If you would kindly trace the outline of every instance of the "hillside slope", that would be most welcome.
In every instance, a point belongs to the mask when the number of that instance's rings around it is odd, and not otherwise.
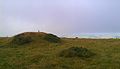
[[[120,67],[120,48],[120,40],[118,39],[71,39],[65,38],[67,39],[61,39],[62,41],[62,43],[50,43],[52,42],[41,43],[37,41],[33,42],[29,44],[22,45],[17,45],[17,47],[5,47],[0,48],[0,69],[119,69]],[[59,57],[59,53],[64,50],[67,49],[71,48],[72,47],[81,47],[86,48],[91,51],[97,54],[96,55],[96,56],[89,58],[84,59],[77,57],[67,58],[63,57]],[[2,43],[0,39],[0,46]]]

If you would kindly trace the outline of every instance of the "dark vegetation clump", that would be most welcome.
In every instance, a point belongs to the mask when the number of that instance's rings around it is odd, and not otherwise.
[[[48,41],[49,42],[58,43],[62,40],[60,38],[55,35],[51,34],[47,34],[44,36],[44,40]]]
[[[60,53],[60,57],[79,57],[88,58],[94,56],[95,54],[87,49],[88,48],[76,47],[71,47],[71,48],[64,50]]]
[[[20,45],[26,44],[31,42],[32,40],[33,39],[29,36],[27,36],[20,34],[21,35],[17,35],[13,37],[12,43]]]
[[[1,45],[0,44],[0,48],[5,48],[5,46]]]

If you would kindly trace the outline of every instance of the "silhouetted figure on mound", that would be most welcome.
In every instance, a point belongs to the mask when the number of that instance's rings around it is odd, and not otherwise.
[[[39,29],[38,32],[40,32]]]

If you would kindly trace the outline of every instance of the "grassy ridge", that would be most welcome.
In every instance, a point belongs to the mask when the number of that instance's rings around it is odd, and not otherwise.
[[[29,44],[27,44],[20,46],[13,48],[15,47],[0,48],[0,69],[119,69],[120,67],[120,40],[118,39],[69,39],[65,38],[67,39],[62,39],[63,42],[61,44],[57,43],[45,43],[33,42]],[[71,47],[81,47],[86,48],[93,52],[97,54],[97,55],[91,58],[85,59],[77,58],[69,58],[59,57],[58,54],[65,49],[67,49]],[[4,38],[6,39],[0,39],[0,45],[4,45],[8,41],[11,39],[6,38],[8,39]]]

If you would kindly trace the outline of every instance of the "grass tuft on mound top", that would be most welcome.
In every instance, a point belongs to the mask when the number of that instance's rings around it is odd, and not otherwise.
[[[88,48],[76,47],[71,47],[71,48],[64,50],[60,53],[60,57],[77,57],[88,58],[94,56],[95,54],[87,49]]]

